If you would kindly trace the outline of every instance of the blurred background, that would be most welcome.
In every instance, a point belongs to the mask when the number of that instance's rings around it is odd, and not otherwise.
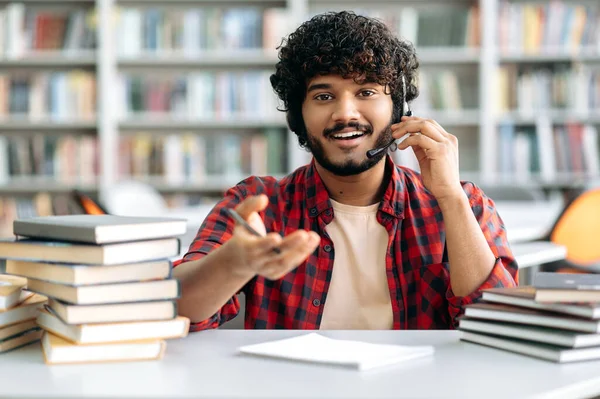
[[[600,173],[600,7],[597,1],[439,0],[416,1],[388,0],[359,1],[341,0],[36,0],[17,2],[0,0],[0,236],[12,236],[12,220],[31,216],[85,212],[80,193],[88,196],[110,213],[136,215],[173,215],[188,218],[190,241],[208,211],[224,191],[248,175],[283,175],[310,161],[310,155],[298,147],[296,137],[288,129],[268,80],[277,59],[276,47],[284,37],[310,16],[324,11],[347,9],[383,19],[395,32],[415,44],[420,62],[420,97],[411,105],[415,115],[433,118],[459,138],[461,178],[481,185],[497,201],[564,201],[578,191],[597,184]],[[394,153],[397,162],[418,169],[413,155]]]

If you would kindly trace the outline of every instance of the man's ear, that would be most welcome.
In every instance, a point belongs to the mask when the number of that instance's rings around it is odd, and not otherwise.
[[[286,115],[286,119],[288,126],[291,131],[295,133],[297,130],[297,121],[294,119],[296,119],[293,115],[291,111],[287,111]]]
[[[286,117],[287,122],[289,127],[292,132],[296,133],[301,132],[304,128],[304,123],[301,117],[297,117],[294,112],[290,111],[288,111]]]

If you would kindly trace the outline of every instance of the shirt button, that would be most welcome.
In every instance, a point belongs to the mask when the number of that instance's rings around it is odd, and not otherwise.
[[[331,210],[328,209],[325,213],[326,216],[331,216],[332,213]]]
[[[321,306],[320,305],[320,300],[318,299],[313,299],[313,301],[312,302],[315,307]]]
[[[317,213],[317,209],[315,208],[311,208],[310,210],[310,214],[312,215],[316,215]]]
[[[331,252],[332,248],[329,244],[328,244],[324,246],[324,250],[327,252]]]

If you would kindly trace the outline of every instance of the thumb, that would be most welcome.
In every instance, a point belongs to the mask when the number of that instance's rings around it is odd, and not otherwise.
[[[254,212],[258,212],[263,210],[267,207],[268,203],[268,197],[263,194],[258,195],[249,197],[244,200],[235,208],[242,218],[246,219]]]

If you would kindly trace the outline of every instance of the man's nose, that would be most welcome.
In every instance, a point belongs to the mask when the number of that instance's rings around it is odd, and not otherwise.
[[[355,102],[353,98],[341,97],[343,98],[339,98],[335,105],[335,108],[333,112],[332,117],[333,122],[338,123],[347,123],[351,121],[359,121],[360,114],[358,110]]]

